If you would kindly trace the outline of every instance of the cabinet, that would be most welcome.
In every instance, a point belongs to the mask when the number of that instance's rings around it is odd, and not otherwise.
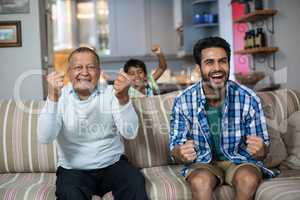
[[[160,44],[165,54],[176,54],[176,34],[173,28],[173,19],[172,15],[173,13],[172,6],[173,0],[163,0],[165,1],[157,0],[109,0],[109,17],[110,39],[111,56],[116,57],[121,56],[142,56],[151,54],[151,48],[152,44]]]
[[[150,49],[153,44],[160,44],[165,55],[172,55],[176,54],[176,34],[174,30],[173,19],[173,9],[172,5],[174,0],[144,0],[145,4],[146,36],[147,45],[146,54],[152,54]]]
[[[182,32],[183,36],[183,45],[182,50],[185,55],[191,55],[192,53],[193,46],[199,39],[210,36],[219,36],[218,9],[218,0],[182,0],[183,24]]]
[[[112,0],[113,1],[108,1],[109,5],[109,19],[110,39],[109,43],[111,51],[111,56],[143,55],[146,54],[146,48],[145,21],[145,16],[144,12],[145,8],[145,2],[140,0],[128,0],[124,1]]]

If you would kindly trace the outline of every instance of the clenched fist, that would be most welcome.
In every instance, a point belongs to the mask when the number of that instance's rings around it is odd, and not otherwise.
[[[120,105],[125,105],[129,100],[128,90],[130,86],[131,82],[131,80],[126,73],[122,72],[120,72],[117,77],[117,78],[114,82],[115,96],[116,96],[118,100]]]
[[[153,45],[151,49],[151,50],[153,54],[158,56],[159,55],[162,53],[160,45],[156,44],[157,45]]]
[[[64,84],[64,73],[62,72],[57,72],[55,71],[51,73],[47,76],[48,90],[48,98],[52,101],[53,101],[57,102],[61,94],[61,89],[63,88]]]
[[[265,157],[266,153],[266,148],[262,138],[257,136],[247,136],[247,141],[246,139],[247,146],[247,150],[250,154],[251,155],[256,159],[261,160]]]
[[[195,149],[195,145],[193,140],[187,140],[183,145],[176,147],[175,154],[178,154],[174,156],[178,158],[182,161],[185,162],[192,162],[196,159],[197,155]]]

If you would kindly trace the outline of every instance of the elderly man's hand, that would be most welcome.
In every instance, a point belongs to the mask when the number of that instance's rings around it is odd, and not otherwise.
[[[52,101],[53,101],[57,102],[61,94],[61,89],[63,88],[64,84],[64,72],[57,72],[55,71],[51,73],[47,76],[48,90],[48,98]]]
[[[266,154],[267,149],[264,143],[262,138],[257,136],[247,136],[247,141],[246,139],[247,146],[247,150],[255,159],[259,160],[263,160]]]
[[[128,91],[130,86],[131,81],[127,74],[124,72],[120,72],[117,77],[117,78],[114,82],[115,96],[116,96],[118,100],[120,105],[126,105],[124,104],[128,103],[129,99]]]

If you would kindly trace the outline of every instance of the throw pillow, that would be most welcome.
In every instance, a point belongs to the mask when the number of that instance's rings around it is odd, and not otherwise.
[[[267,119],[267,127],[270,139],[270,142],[269,151],[264,161],[264,163],[268,168],[272,168],[277,167],[279,166],[281,162],[287,158],[287,151],[284,143],[281,137],[278,125],[272,123],[273,121]]]
[[[282,137],[287,149],[288,156],[283,162],[280,167],[283,168],[296,169],[300,169],[300,111],[298,111],[293,114],[285,121],[280,125],[280,128],[282,132]]]

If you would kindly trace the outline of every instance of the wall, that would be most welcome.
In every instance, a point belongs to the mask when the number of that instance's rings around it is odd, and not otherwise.
[[[300,0],[284,0],[286,1],[278,0],[270,0],[269,6],[279,11],[275,18],[275,32],[273,40],[274,46],[278,46],[280,49],[276,56],[276,64],[278,69],[282,69],[275,73],[275,81],[282,82],[286,82],[286,86],[291,88],[300,89],[300,82],[299,78],[300,70],[299,60],[300,44],[300,39],[299,35],[300,31],[300,22],[299,24],[300,16],[300,11],[299,13],[300,5]]]
[[[21,92],[22,90],[20,98],[25,100],[28,99],[42,99],[42,80],[41,75],[33,75],[29,76],[24,80],[20,86],[16,85],[18,79],[27,74],[29,74],[34,71],[36,73],[41,73],[41,48],[40,35],[39,12],[39,0],[30,0],[30,13],[26,14],[20,14],[0,15],[0,21],[11,20],[21,20],[22,30],[22,47],[14,48],[0,48],[0,99],[8,99],[14,96],[13,92],[15,87],[20,88]]]
[[[231,46],[232,50],[232,54],[230,62],[230,79],[232,80],[236,79],[234,77],[235,68],[234,66],[233,51],[233,32],[232,28],[233,26],[232,17],[232,13],[231,6],[230,4],[231,0],[220,0],[218,1],[219,13],[219,23],[220,29],[219,27],[220,36],[227,40],[227,41]]]
[[[299,79],[300,69],[299,64],[300,40],[299,36],[300,28],[299,22],[300,18],[300,14],[299,10],[300,6],[300,0],[265,0],[264,2],[266,8],[270,8],[278,10],[278,13],[274,17],[274,35],[268,34],[268,45],[271,46],[279,47],[279,51],[275,55],[275,62],[276,70],[274,71],[267,67],[272,64],[272,57],[269,57],[270,64],[266,62],[262,64],[256,62],[256,70],[260,71],[264,71],[270,78],[263,79],[266,84],[273,82],[281,84],[281,87],[287,87],[296,89],[300,89],[300,83]],[[271,27],[271,21],[267,22],[269,27]]]

